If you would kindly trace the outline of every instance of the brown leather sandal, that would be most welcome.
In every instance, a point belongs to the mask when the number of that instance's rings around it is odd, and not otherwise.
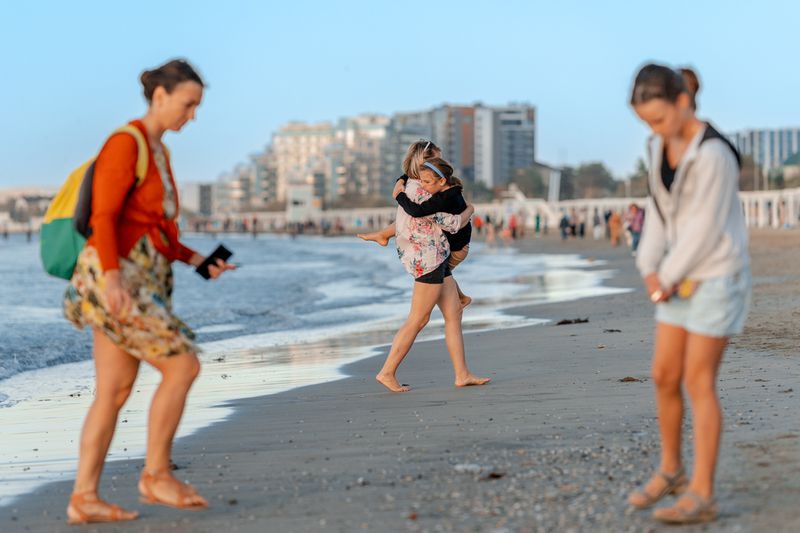
[[[647,483],[648,485],[656,475],[665,481],[664,487],[659,491],[655,493],[647,493],[646,486],[630,494],[627,502],[632,506],[639,509],[644,509],[652,506],[666,496],[672,494],[682,494],[686,489],[689,483],[682,466],[677,472],[671,475],[661,471],[657,472]]]
[[[208,503],[191,502],[192,498],[199,495],[191,485],[183,483],[173,477],[169,470],[163,470],[152,474],[146,471],[143,471],[138,485],[141,497],[140,501],[145,504],[152,505],[161,505],[178,509],[199,510],[208,508]],[[160,481],[168,481],[176,484],[180,487],[176,495],[175,501],[170,501],[157,497],[153,489],[153,485]]]
[[[70,525],[79,525],[91,523],[101,523],[127,521],[138,519],[138,513],[132,512],[133,516],[126,517],[124,514],[129,512],[116,505],[108,504],[99,498],[92,492],[88,493],[73,493],[70,498],[69,504],[66,511],[67,515],[67,523]],[[87,511],[85,507],[89,504],[98,504],[96,503],[105,504],[104,511],[99,513]],[[86,497],[90,495],[94,497],[90,499]]]
[[[717,518],[719,512],[718,507],[712,498],[707,499],[692,491],[686,491],[683,495],[681,499],[686,498],[692,501],[692,506],[688,508],[679,507],[677,502],[670,507],[656,509],[653,513],[653,518],[669,524],[694,524],[707,523],[713,521]]]

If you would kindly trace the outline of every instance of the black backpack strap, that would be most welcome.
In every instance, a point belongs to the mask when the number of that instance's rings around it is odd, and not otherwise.
[[[701,144],[706,141],[712,139],[717,139],[722,140],[733,153],[741,170],[742,166],[742,159],[740,153],[729,139],[723,135],[709,122],[706,125],[706,129],[700,143]]]
[[[661,208],[652,190],[651,183],[651,176],[653,163],[652,158],[652,147],[653,137],[651,137],[648,143],[647,156],[649,165],[647,179],[647,184],[648,194],[652,200],[655,207],[657,213],[662,222],[662,225],[665,224],[665,218]]]

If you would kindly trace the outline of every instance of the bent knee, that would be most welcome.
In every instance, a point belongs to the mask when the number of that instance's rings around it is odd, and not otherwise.
[[[119,410],[125,404],[131,393],[133,388],[133,383],[131,383],[113,386],[98,386],[96,393],[95,400],[109,407]]]
[[[201,369],[201,365],[198,357],[194,354],[186,354],[185,356],[187,359],[184,364],[185,368],[185,375],[188,380],[193,381],[198,377]]]
[[[421,331],[428,323],[430,319],[430,313],[417,317],[409,317],[409,324],[413,327],[418,331]]]
[[[190,384],[195,381],[199,374],[201,369],[201,365],[199,360],[195,354],[191,353],[172,356],[169,364],[162,368],[163,378]]]

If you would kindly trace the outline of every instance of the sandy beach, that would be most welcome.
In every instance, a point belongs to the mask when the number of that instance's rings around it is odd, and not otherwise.
[[[597,269],[615,271],[606,285],[636,289],[629,293],[518,308],[515,313],[552,320],[549,324],[467,334],[467,356],[474,373],[492,377],[491,386],[456,390],[443,340],[415,344],[398,376],[414,388],[409,394],[390,394],[373,380],[387,350],[346,367],[347,379],[232,403],[235,415],[176,443],[174,458],[182,478],[189,480],[212,502],[211,510],[195,513],[141,505],[135,488],[142,461],[109,462],[103,478],[102,494],[111,501],[142,512],[138,522],[72,528],[65,525],[65,508],[71,487],[67,482],[50,484],[1,511],[0,531],[244,531],[248,532],[365,531],[665,531],[646,512],[627,509],[624,496],[651,473],[657,459],[657,428],[649,366],[653,327],[652,313],[627,248],[610,249],[605,241],[562,241],[552,237],[518,243],[525,252],[576,253],[598,260]],[[717,479],[721,516],[715,524],[681,531],[799,531],[800,527],[800,414],[798,410],[800,287],[800,231],[758,231],[750,234],[755,294],[746,333],[733,341],[719,379],[726,424]],[[560,319],[589,318],[587,323],[556,326]],[[691,435],[685,435],[686,451],[691,453]]]

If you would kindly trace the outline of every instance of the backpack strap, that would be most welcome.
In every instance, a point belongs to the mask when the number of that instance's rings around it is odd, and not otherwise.
[[[662,225],[666,223],[664,215],[652,188],[651,184],[652,164],[653,166],[652,153],[652,145],[654,141],[654,137],[652,137],[648,140],[647,149],[648,164],[647,185],[648,195],[652,198],[656,211],[662,223]]]
[[[118,133],[127,133],[135,138],[137,145],[137,160],[135,173],[136,177],[136,182],[135,186],[141,185],[147,174],[149,162],[149,153],[148,144],[146,139],[139,128],[131,124],[127,124],[114,131],[112,135]]]
[[[76,231],[85,238],[89,237],[92,231],[90,225],[95,165],[96,159],[92,159],[88,165],[84,165],[85,170],[81,174],[79,188],[73,211],[73,224]],[[136,126],[129,124],[115,130],[112,134],[123,133],[130,135],[135,139],[137,146],[137,158],[135,170],[135,180],[125,196],[125,204],[129,200],[136,188],[146,179],[149,162],[149,152],[147,140],[142,132]]]

